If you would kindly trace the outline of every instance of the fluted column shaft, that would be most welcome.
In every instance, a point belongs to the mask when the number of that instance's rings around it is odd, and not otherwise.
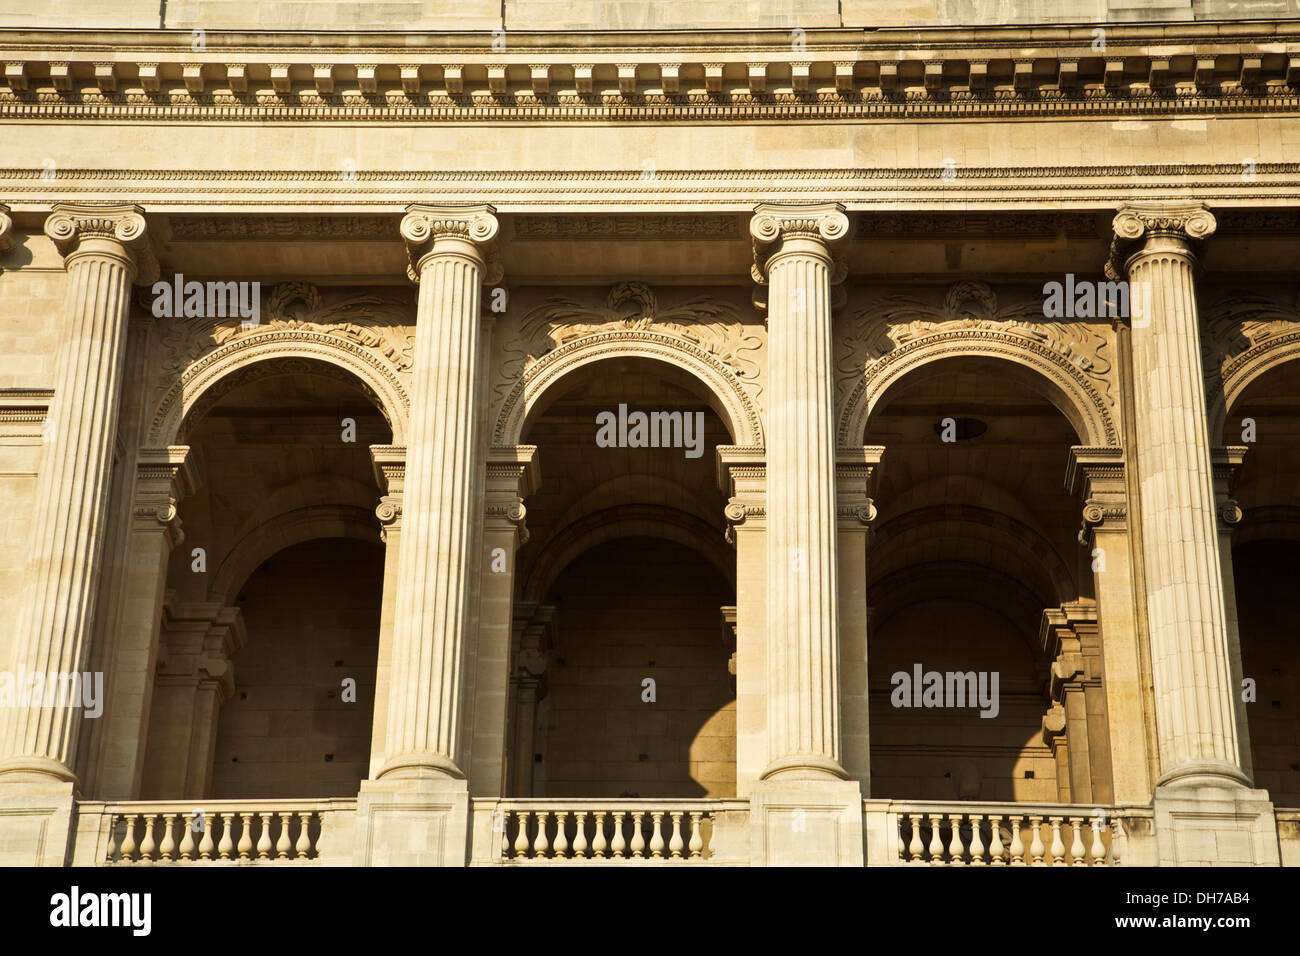
[[[834,427],[832,397],[831,300],[832,260],[828,243],[847,235],[848,221],[837,206],[795,207],[759,206],[750,229],[756,241],[765,246],[770,362],[767,414],[767,536],[768,728],[769,760],[764,779],[780,774],[844,777],[841,760]]]
[[[56,361],[55,393],[46,430],[47,443],[35,489],[31,557],[11,668],[16,675],[81,673],[87,660],[103,546],[125,352],[130,292],[142,258],[153,264],[143,244],[145,221],[139,207],[62,205],[55,207],[44,229],[64,254],[67,273],[64,333]],[[3,760],[0,771],[74,780],[72,766],[81,713],[80,700],[59,698],[39,705],[4,708]]]
[[[1233,710],[1229,644],[1219,550],[1194,274],[1196,265],[1194,242],[1214,232],[1214,218],[1201,206],[1124,207],[1114,221],[1119,241],[1137,244],[1124,251],[1130,286],[1130,301],[1145,301],[1145,315],[1135,309],[1132,336],[1144,557],[1161,775],[1157,783],[1185,785],[1246,785]]]
[[[403,506],[403,545],[400,549],[385,762],[379,777],[465,777],[459,763],[462,671],[474,589],[471,554],[475,517],[482,504],[474,501],[479,441],[478,385],[481,327],[481,283],[485,264],[482,247],[495,236],[498,224],[489,207],[447,208],[413,206],[400,227],[410,248],[419,288],[412,405]]]

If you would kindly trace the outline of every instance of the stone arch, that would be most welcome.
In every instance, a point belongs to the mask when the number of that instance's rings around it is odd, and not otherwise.
[[[926,336],[902,345],[869,366],[857,382],[840,412],[836,437],[841,448],[862,445],[871,414],[890,387],[921,367],[953,357],[981,357],[1002,361],[1027,371],[1022,381],[1056,407],[1075,429],[1081,443],[1091,446],[1119,446],[1119,436],[1109,402],[1085,374],[1063,354],[1043,344],[1007,332],[981,329],[959,329]]]
[[[519,445],[525,428],[541,407],[543,396],[569,374],[603,360],[617,358],[642,358],[661,363],[686,373],[704,386],[708,401],[727,427],[735,444],[752,447],[763,445],[761,416],[757,405],[734,370],[706,349],[668,334],[645,330],[621,330],[586,336],[554,349],[526,368],[501,404],[493,434],[493,445]]]
[[[1217,444],[1226,424],[1228,412],[1254,382],[1270,371],[1291,361],[1300,359],[1300,327],[1268,338],[1225,363],[1221,377],[1217,376],[1212,380],[1208,404],[1209,433],[1212,444]]]
[[[631,537],[651,537],[675,542],[699,553],[718,569],[724,579],[734,586],[735,574],[734,558],[720,531],[698,517],[678,510],[655,505],[636,505],[610,508],[594,512],[570,524],[548,541],[538,558],[533,562],[520,590],[520,601],[544,602],[553,583],[566,567],[588,550],[608,541]]]
[[[314,374],[334,374],[354,386],[359,386],[387,419],[393,433],[392,445],[404,445],[409,415],[409,398],[406,387],[396,370],[362,345],[322,332],[300,328],[267,330],[226,343],[186,366],[157,405],[145,446],[160,447],[176,443],[186,423],[200,417],[191,415],[197,409],[200,413],[228,391],[259,378],[302,371]]]
[[[303,542],[324,538],[348,538],[374,543],[378,541],[378,521],[372,511],[354,506],[330,505],[317,505],[284,512],[271,520],[258,525],[231,548],[215,572],[209,593],[213,599],[233,604],[242,585],[262,563],[284,549]]]

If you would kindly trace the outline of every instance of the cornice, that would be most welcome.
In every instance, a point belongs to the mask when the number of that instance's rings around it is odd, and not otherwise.
[[[1092,50],[1094,26],[1020,28],[835,30],[807,32],[803,50],[792,50],[788,30],[637,33],[512,33],[508,51],[492,50],[490,34],[311,34],[206,32],[204,51],[190,50],[190,31],[0,31],[0,56],[7,84],[0,91],[0,118],[25,118],[232,121],[251,118],[396,122],[525,120],[530,122],[854,119],[867,117],[1181,114],[1189,112],[1268,112],[1295,108],[1300,90],[1300,20],[1106,26],[1107,50]]]

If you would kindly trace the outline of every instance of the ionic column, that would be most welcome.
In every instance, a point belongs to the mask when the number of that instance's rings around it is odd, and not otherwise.
[[[1235,590],[1235,573],[1233,563],[1232,538],[1243,517],[1243,513],[1237,501],[1231,495],[1237,471],[1241,467],[1249,446],[1212,447],[1211,454],[1215,490],[1216,514],[1228,636],[1231,696],[1235,712],[1242,768],[1248,778],[1254,780],[1253,764],[1246,703],[1241,699],[1244,674]]]
[[[780,774],[803,778],[845,778],[841,757],[835,459],[832,394],[831,285],[835,269],[829,245],[848,235],[849,222],[838,203],[812,206],[760,205],[749,227],[755,244],[756,276],[768,285],[769,373],[766,434],[767,502],[768,763],[763,779]]]
[[[465,778],[459,763],[462,672],[469,624],[474,617],[476,592],[471,554],[478,503],[475,496],[481,416],[477,401],[481,358],[481,283],[485,267],[484,248],[497,234],[498,225],[491,206],[456,207],[411,206],[401,224],[419,289],[411,413],[403,510],[403,545],[400,549],[384,765],[378,778]]]
[[[1118,257],[1130,284],[1138,465],[1151,651],[1161,775],[1157,785],[1198,786],[1250,786],[1242,766],[1233,702],[1226,613],[1218,541],[1194,275],[1197,263],[1195,244],[1215,232],[1215,219],[1202,204],[1146,204],[1124,206],[1114,218]]]
[[[58,204],[43,228],[64,256],[67,276],[62,343],[56,360],[55,393],[50,414],[52,429],[37,482],[33,505],[33,537],[22,614],[17,625],[11,669],[17,672],[68,673],[82,671],[87,661],[104,537],[125,352],[130,290],[134,281],[153,282],[158,267],[145,241],[145,219],[139,206]],[[4,708],[0,773],[75,782],[72,768],[80,718],[76,701],[52,706]]]

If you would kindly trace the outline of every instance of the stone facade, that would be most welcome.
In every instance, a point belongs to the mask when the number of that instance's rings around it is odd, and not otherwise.
[[[1300,525],[1300,29],[1292,1],[1262,4],[1224,29],[1237,4],[1181,0],[1068,3],[492,3],[173,2],[164,8],[122,0],[85,11],[0,3],[0,618],[0,863],[32,865],[269,861],[342,865],[706,864],[1300,865],[1300,662],[1291,639]]]

